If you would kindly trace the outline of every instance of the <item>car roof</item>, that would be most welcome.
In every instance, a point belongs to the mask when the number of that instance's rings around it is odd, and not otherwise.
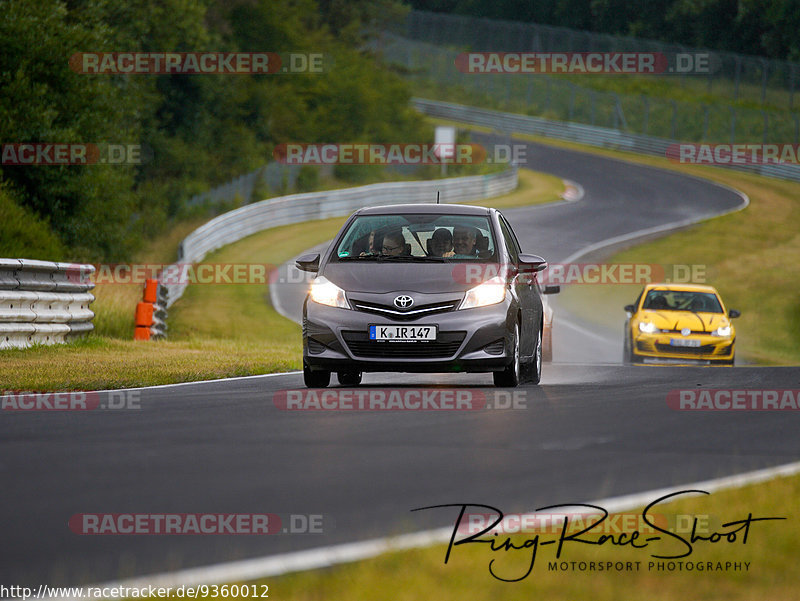
[[[645,292],[654,289],[673,291],[704,292],[718,294],[716,289],[713,287],[708,285],[694,284],[681,284],[659,283],[652,283],[645,286]]]
[[[356,211],[356,215],[382,215],[402,213],[415,213],[432,214],[455,215],[477,215],[484,216],[489,215],[492,209],[480,206],[453,204],[418,203],[416,204],[407,204],[385,205],[363,208]]]

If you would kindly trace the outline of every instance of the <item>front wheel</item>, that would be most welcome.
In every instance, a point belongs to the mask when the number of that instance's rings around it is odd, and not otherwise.
[[[303,369],[304,383],[307,388],[324,388],[328,386],[330,382],[331,372],[326,370],[312,371],[308,365],[304,363]]]
[[[520,382],[521,365],[520,361],[519,342],[519,325],[516,323],[512,343],[512,348],[513,358],[511,364],[501,371],[493,372],[493,377],[494,385],[498,387],[516,387]]]
[[[624,365],[631,365],[635,362],[635,357],[632,348],[631,340],[626,328],[624,335],[623,362]]]

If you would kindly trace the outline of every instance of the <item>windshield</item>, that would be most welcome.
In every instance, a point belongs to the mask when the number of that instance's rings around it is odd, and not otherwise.
[[[425,261],[437,262],[460,261],[496,261],[495,240],[487,217],[477,216],[430,214],[398,214],[392,215],[358,216],[344,233],[331,260],[336,261],[365,260]]]
[[[654,289],[648,292],[643,305],[643,309],[683,311],[717,313],[723,313],[722,308],[716,295],[712,293],[687,291],[675,291]]]

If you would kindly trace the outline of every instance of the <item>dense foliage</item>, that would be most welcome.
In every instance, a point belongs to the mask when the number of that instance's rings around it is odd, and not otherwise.
[[[286,142],[391,141],[420,138],[424,130],[420,119],[409,107],[409,94],[401,79],[377,67],[372,55],[363,51],[371,31],[387,20],[403,18],[403,7],[391,0],[133,0],[122,2],[115,0],[5,0],[0,3],[0,136],[2,143],[55,143],[142,144],[151,160],[139,165],[75,165],[13,166],[5,164],[0,168],[3,202],[19,221],[27,214],[35,230],[47,223],[67,249],[68,259],[119,260],[129,257],[144,237],[161,230],[185,211],[185,200],[196,193],[259,167],[271,159],[273,145]],[[83,74],[70,69],[69,58],[79,52],[167,52],[273,52],[322,53],[328,69],[323,74],[172,74]],[[11,233],[0,229],[8,247]],[[50,241],[39,254],[53,251]]]

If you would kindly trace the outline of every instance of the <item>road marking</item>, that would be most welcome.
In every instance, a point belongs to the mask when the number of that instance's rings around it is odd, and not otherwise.
[[[303,372],[297,371],[291,372],[281,372],[265,374],[259,374],[247,376],[232,377],[207,380],[201,380],[168,384],[128,388],[111,389],[94,391],[91,392],[114,392],[130,390],[148,390],[172,387],[177,387],[206,384],[217,382],[223,382],[280,376],[299,374]]]
[[[439,528],[391,537],[378,538],[354,543],[347,543],[276,555],[223,563],[172,572],[143,576],[127,580],[95,585],[91,587],[176,587],[251,581],[295,572],[332,567],[336,565],[369,559],[390,552],[428,547],[438,544],[447,544],[452,534],[453,526]],[[589,504],[602,506],[611,513],[631,510],[645,506],[654,500],[679,490],[696,489],[711,493],[722,490],[760,483],[780,477],[791,476],[800,473],[800,461],[735,475],[594,501]]]

